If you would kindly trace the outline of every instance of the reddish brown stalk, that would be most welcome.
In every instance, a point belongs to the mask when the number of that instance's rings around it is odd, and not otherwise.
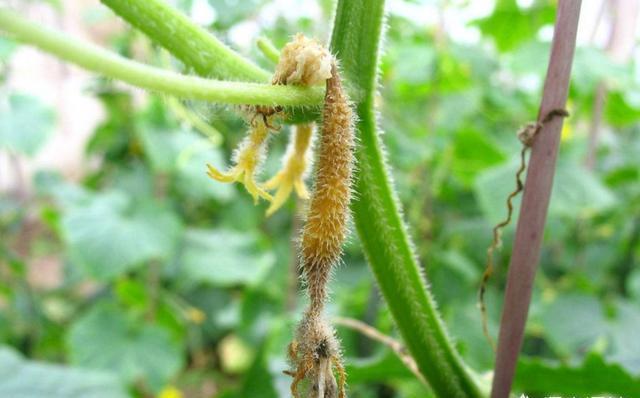
[[[560,116],[547,121],[541,129],[532,148],[532,152],[523,195],[511,260],[508,273],[504,304],[497,349],[496,365],[491,394],[491,398],[508,398],[521,345],[530,302],[534,278],[537,267],[553,180],[563,120]],[[538,121],[556,109],[564,109],[566,104],[580,8],[581,0],[559,0],[552,49],[539,112]]]
[[[541,122],[529,123],[520,130],[517,135],[523,146],[520,153],[520,166],[515,175],[516,183],[516,188],[508,196],[506,200],[507,212],[507,217],[502,221],[495,225],[493,229],[493,239],[491,244],[487,251],[487,258],[486,267],[482,277],[479,293],[479,303],[481,312],[483,332],[490,344],[495,352],[495,343],[488,330],[488,321],[486,305],[484,298],[488,281],[492,275],[494,270],[494,252],[500,248],[502,244],[502,230],[510,224],[514,209],[513,204],[513,200],[523,189],[522,175],[526,169],[526,154],[528,150],[533,144],[537,135],[546,123],[558,116],[563,117],[569,116],[568,112],[563,109],[554,109],[548,113]]]

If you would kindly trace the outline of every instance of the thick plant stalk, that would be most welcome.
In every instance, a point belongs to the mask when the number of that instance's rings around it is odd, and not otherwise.
[[[233,80],[248,80],[258,82],[268,82],[272,75],[238,54],[226,46],[218,39],[191,21],[184,15],[162,0],[100,0],[108,7],[132,25],[144,32],[148,37],[160,44],[189,67],[193,68],[202,77],[212,77]]]
[[[220,40],[192,22],[179,11],[167,4],[165,0],[100,0],[104,4],[129,23],[143,32],[150,38],[163,47],[201,77],[243,81],[268,82],[271,77],[270,73],[258,67],[251,61],[243,57],[223,44]],[[297,108],[289,109],[285,115],[286,121],[290,123],[299,123],[315,121],[319,118],[318,107],[312,107],[307,109]],[[317,101],[312,105],[320,105],[322,101],[322,92]],[[275,103],[271,105],[286,105]],[[272,52],[271,57],[276,53]]]
[[[445,329],[418,265],[407,231],[400,214],[400,206],[386,167],[383,147],[377,130],[374,106],[378,54],[382,33],[384,6],[384,0],[338,0],[331,43],[333,52],[340,59],[344,76],[348,80],[358,117],[357,129],[359,141],[356,151],[357,162],[355,196],[352,207],[355,224],[367,258],[404,341],[420,370],[437,396],[449,398],[464,397],[482,397],[481,392],[473,377],[456,351]]]
[[[509,269],[497,350],[497,356],[491,398],[508,398],[522,341],[532,290],[533,282],[539,259],[541,245],[552,186],[563,121],[563,117],[555,117],[544,123],[534,142],[524,189],[523,197]],[[581,0],[559,0],[552,49],[538,117],[538,121],[544,120],[546,116],[560,109],[564,109],[567,99]]]

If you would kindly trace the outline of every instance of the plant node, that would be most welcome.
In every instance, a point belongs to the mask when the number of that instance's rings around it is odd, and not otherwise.
[[[225,174],[208,164],[208,175],[219,182],[242,182],[256,203],[260,197],[273,202],[267,211],[267,217],[281,207],[294,189],[301,198],[307,199],[309,195],[303,181],[306,165],[306,153],[310,143],[312,127],[299,128],[294,142],[290,147],[294,148],[287,153],[283,168],[263,186],[255,182],[254,175],[264,155],[266,142],[270,131],[280,130],[280,126],[273,125],[273,120],[283,115],[283,107],[257,106],[248,108],[251,116],[249,135],[235,152],[235,166]],[[271,83],[275,85],[299,85],[310,86],[324,82],[331,77],[333,56],[318,42],[299,34],[283,48]],[[275,199],[265,189],[277,189]]]
[[[292,84],[309,86],[323,83],[332,76],[332,64],[334,59],[327,49],[316,40],[307,38],[301,34],[297,34],[291,42],[282,49],[279,62],[272,80],[272,84]]]

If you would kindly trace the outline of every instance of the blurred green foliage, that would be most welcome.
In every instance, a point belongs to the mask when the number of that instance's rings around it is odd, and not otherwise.
[[[205,177],[206,162],[224,168],[245,127],[235,110],[198,103],[184,103],[224,135],[222,146],[210,141],[170,111],[162,98],[150,96],[142,106],[133,101],[132,93],[101,78],[90,89],[107,113],[87,145],[87,155],[99,159],[100,167],[87,170],[81,181],[72,182],[44,169],[35,175],[33,198],[5,195],[0,198],[0,341],[0,396],[54,397],[288,397],[285,351],[305,299],[299,293],[295,263],[295,237],[303,204],[292,201],[272,218],[265,218],[265,203],[255,206],[243,188],[216,183]],[[391,12],[381,70],[379,106],[388,156],[422,264],[444,318],[464,359],[480,374],[492,369],[493,354],[482,333],[475,299],[493,224],[505,217],[505,196],[514,189],[519,150],[516,129],[536,116],[549,48],[537,33],[553,21],[554,6],[541,0],[524,9],[513,0],[499,0],[492,14],[470,23],[482,33],[479,45],[454,41],[438,26],[424,27]],[[640,394],[640,344],[636,332],[640,323],[640,187],[640,107],[637,102],[638,64],[616,65],[597,47],[580,47],[575,57],[570,101],[542,255],[516,387],[530,396],[611,393],[630,397]],[[431,395],[388,349],[352,330],[338,326],[348,369],[350,397],[423,397]],[[354,235],[346,250],[344,264],[335,273],[330,314],[362,319],[384,333],[397,336]],[[32,93],[28,95],[3,90],[0,99],[0,148],[8,153],[34,157],[52,131],[53,111]],[[224,40],[238,24],[259,17],[269,2],[207,1],[217,15],[210,28]],[[325,38],[328,23],[281,16],[260,31],[281,47],[296,31]],[[584,167],[596,86],[603,81],[609,87],[595,169]],[[505,233],[498,269],[488,292],[491,331],[497,331],[513,225]],[[53,261],[63,269],[61,278],[53,289],[34,286],[29,279],[43,259]],[[274,136],[263,176],[274,175],[285,149],[289,128]],[[156,50],[140,35],[130,30],[113,38],[114,48],[125,54],[142,41],[153,55]],[[17,45],[0,38],[1,76],[12,73],[5,67]],[[328,22],[332,3],[324,0],[319,7]],[[252,56],[268,68],[271,64],[254,49]],[[193,8],[190,0],[176,2],[187,12]]]

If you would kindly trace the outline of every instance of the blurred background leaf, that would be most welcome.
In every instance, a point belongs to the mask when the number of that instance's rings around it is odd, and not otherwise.
[[[173,340],[168,332],[161,327],[145,324],[128,317],[111,304],[98,304],[73,324],[69,331],[68,341],[72,363],[86,368],[113,372],[117,374],[126,382],[143,382],[153,391],[158,392],[182,366],[182,360],[180,355],[181,347],[179,343]],[[100,344],[92,344],[98,340]]]
[[[91,398],[124,398],[128,396],[123,384],[112,374],[108,373],[64,366],[45,364],[38,362],[25,360],[12,349],[3,346],[0,350],[0,395],[5,397],[36,398],[47,396],[53,398],[72,398],[76,397]]]
[[[46,143],[47,139],[53,131],[54,114],[52,109],[43,104],[36,97],[20,94],[12,94],[8,98],[0,99],[0,147],[15,152],[31,156],[34,156],[42,146]]]

